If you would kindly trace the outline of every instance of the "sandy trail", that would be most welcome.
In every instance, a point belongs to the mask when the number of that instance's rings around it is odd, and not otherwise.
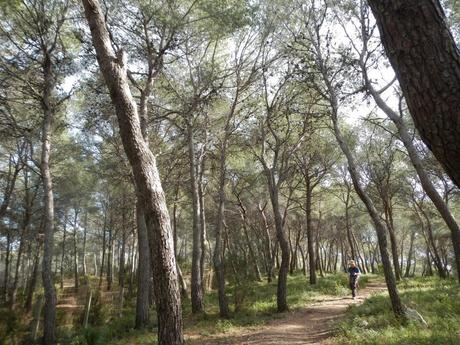
[[[193,339],[189,344],[215,345],[291,345],[317,344],[324,345],[329,344],[332,333],[338,322],[344,315],[349,305],[361,303],[372,294],[385,291],[385,285],[382,283],[369,283],[366,288],[359,291],[359,295],[355,301],[350,297],[327,297],[321,300],[318,300],[307,308],[286,313],[282,318],[273,320],[255,330],[245,332],[234,335],[230,334],[220,335],[197,339]]]

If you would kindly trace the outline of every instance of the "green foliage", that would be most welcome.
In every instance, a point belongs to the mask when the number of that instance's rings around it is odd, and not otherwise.
[[[336,340],[338,344],[357,344],[370,345],[385,344],[392,345],[401,344],[408,345],[412,344],[423,345],[434,344],[438,345],[460,344],[460,298],[460,294],[457,283],[452,280],[440,280],[436,278],[417,278],[403,281],[399,284],[402,301],[407,307],[417,310],[428,323],[428,328],[415,321],[411,321],[403,325],[393,315],[388,297],[384,295],[378,295],[370,298],[359,306],[351,306],[346,319],[341,325],[339,334]]]
[[[195,316],[186,319],[186,328],[191,331],[196,331],[203,335],[231,332],[239,328],[255,327],[275,318],[282,317],[276,310],[276,291],[277,283],[276,278],[272,283],[248,281],[239,285],[235,284],[228,287],[229,301],[233,303],[233,312],[230,319],[226,320],[221,320],[218,316],[218,304],[216,291],[205,295],[206,314]],[[312,301],[326,295],[343,296],[349,294],[347,275],[338,273],[340,274],[329,275],[318,279],[318,283],[313,286],[309,284],[307,279],[303,274],[298,274],[288,277],[288,304],[292,310],[306,307]],[[190,315],[190,301],[184,302],[184,315]],[[243,300],[239,300],[240,304],[238,309],[235,308],[235,300],[234,296],[244,296]],[[360,283],[361,287],[365,286],[369,278],[363,275]]]
[[[21,330],[19,315],[13,311],[11,311],[5,308],[0,310],[0,345],[14,344],[16,343],[15,338]]]

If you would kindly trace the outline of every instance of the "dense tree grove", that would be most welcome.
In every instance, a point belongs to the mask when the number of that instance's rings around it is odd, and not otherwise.
[[[31,330],[27,337],[42,338],[45,345],[58,343],[56,311],[65,307],[66,291],[87,295],[85,325],[92,322],[91,301],[96,305],[109,296],[121,315],[127,302],[135,306],[135,328],[149,327],[154,309],[159,344],[184,344],[182,315],[207,311],[206,292],[216,290],[220,318],[228,318],[239,306],[238,291],[249,281],[277,281],[276,304],[278,312],[289,310],[287,277],[300,272],[307,277],[305,284],[314,284],[327,274],[346,270],[347,260],[354,259],[364,273],[383,273],[395,315],[405,318],[396,282],[410,276],[460,277],[459,100],[458,4],[454,1],[311,0],[307,1],[177,0],[13,0],[0,3],[0,303],[8,309],[34,315],[43,308],[43,333]],[[190,300],[191,308],[182,310],[182,302]],[[228,284],[237,287],[229,293]]]

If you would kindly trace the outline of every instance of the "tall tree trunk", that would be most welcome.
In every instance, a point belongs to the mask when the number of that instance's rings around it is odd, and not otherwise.
[[[20,242],[17,254],[17,258],[16,262],[14,278],[12,287],[10,291],[9,304],[10,309],[13,310],[15,306],[17,294],[18,285],[19,277],[19,272],[21,264],[21,259],[22,257],[25,239],[24,238],[24,234],[26,230],[27,224],[25,228],[23,224],[20,236]]]
[[[215,246],[214,248],[213,259],[214,268],[218,287],[219,313],[220,317],[225,318],[229,318],[228,300],[225,291],[225,273],[223,260],[224,256],[222,245],[222,229],[224,224],[226,196],[225,192],[226,176],[226,164],[227,144],[228,138],[226,132],[225,134],[220,151],[219,170],[219,183],[218,202]]]
[[[4,280],[4,284],[2,294],[2,298],[5,302],[7,299],[9,281],[9,277],[10,273],[9,272],[10,266],[11,246],[11,230],[9,229],[8,228],[7,233],[6,252],[5,257],[5,261]]]
[[[30,192],[29,179],[29,173],[27,167],[24,172],[24,188],[25,192],[24,201],[24,211],[23,220],[21,225],[20,244],[18,249],[17,258],[14,277],[13,284],[10,294],[10,299],[9,304],[11,309],[15,308],[18,287],[19,283],[19,279],[20,265],[24,263],[21,261],[24,250],[24,246],[26,242],[25,237],[29,231],[29,226],[31,221],[32,215],[32,210],[34,203],[35,198],[37,194],[38,188],[38,184],[33,195],[32,196]],[[23,274],[26,278],[27,274],[25,271],[23,266]]]
[[[144,209],[143,208],[138,200],[136,204],[136,209],[137,231],[138,241],[139,257],[138,261],[137,292],[136,308],[135,327],[139,329],[146,327],[149,321],[149,293],[151,278],[151,261],[148,242],[148,236],[145,221]]]
[[[390,61],[395,71],[404,94],[411,114],[422,139],[445,168],[452,180],[460,187],[460,145],[458,139],[460,135],[460,57],[458,47],[448,28],[442,6],[438,0],[368,0],[377,22],[380,32],[380,36]]]
[[[391,212],[392,212],[389,205],[385,205],[386,210],[385,211],[385,219],[390,239],[390,244],[391,248],[392,258],[395,274],[395,277],[397,281],[399,281],[401,277],[400,269],[399,264],[399,258],[397,242],[395,231],[393,225]],[[386,203],[385,200],[384,203]]]
[[[414,241],[415,239],[416,231],[412,230],[410,240],[409,250],[406,263],[405,277],[409,277],[410,275],[411,263],[412,265],[413,247]]]
[[[104,267],[106,252],[106,246],[107,248],[106,241],[106,237],[107,219],[108,205],[107,203],[104,209],[104,217],[103,226],[102,233],[103,231],[102,246],[101,265],[100,270],[99,285],[98,283],[100,289],[101,288],[103,279]]]
[[[278,188],[273,175],[273,171],[271,170],[265,172],[268,180],[269,190],[275,221],[275,227],[278,241],[281,251],[281,262],[279,266],[278,282],[277,287],[277,312],[283,312],[288,310],[287,297],[287,277],[289,269],[290,253],[289,244],[286,238],[286,235],[284,231],[283,221],[280,209],[279,201]]]
[[[273,248],[271,239],[270,234],[270,230],[268,222],[265,213],[264,209],[259,202],[258,207],[258,209],[262,219],[262,224],[264,231],[266,247],[265,249],[267,254],[266,253],[267,261],[267,282],[269,283],[272,281],[273,277],[274,257],[273,252]]]
[[[65,252],[65,248],[67,232],[67,209],[64,209],[64,218],[63,231],[62,246],[61,251],[60,270],[60,286],[61,290],[63,289],[64,273],[64,268]]]
[[[111,98],[116,110],[122,140],[125,151],[132,167],[137,189],[144,206],[148,235],[151,257],[151,261],[156,263],[153,267],[153,273],[156,278],[155,295],[158,323],[158,341],[160,345],[180,345],[184,344],[182,328],[182,314],[179,288],[177,280],[176,263],[170,221],[165,198],[154,156],[143,139],[137,110],[131,94],[127,80],[126,62],[122,51],[116,56],[112,49],[109,35],[100,5],[97,0],[82,0],[89,25],[100,68],[110,92]]]
[[[198,180],[196,174],[197,170],[196,167],[195,150],[192,125],[189,123],[187,126],[187,136],[190,171],[190,177],[193,220],[193,243],[192,262],[191,285],[191,293],[192,313],[198,313],[203,311],[203,290],[201,276],[201,268],[202,246],[200,220],[200,208],[199,195]]]
[[[174,248],[174,252],[177,259],[178,253],[177,247],[178,241],[178,227],[177,222],[178,224],[177,218],[178,220],[177,213],[177,203],[179,199],[179,183],[177,183],[175,193],[175,197],[173,205],[173,230]],[[188,298],[187,284],[183,276],[179,263],[177,261],[177,272],[180,285],[181,289],[181,296],[184,298]]]
[[[35,253],[33,261],[33,267],[27,288],[25,304],[24,303],[24,308],[27,313],[29,313],[32,309],[33,296],[38,278],[39,274],[40,259],[40,255],[42,244],[42,243],[39,238],[35,249]]]
[[[305,179],[306,187],[306,200],[305,198],[306,203],[305,207],[306,217],[306,224],[307,244],[309,264],[309,280],[310,284],[316,284],[317,279],[316,274],[316,257],[313,240],[312,210],[312,189],[310,185],[310,180],[308,177]]]
[[[112,215],[109,216],[108,233],[108,243],[107,264],[107,274],[106,278],[107,284],[107,291],[111,291],[112,289],[113,277],[113,266],[114,250],[113,227],[114,225],[112,221]]]
[[[87,236],[88,216],[88,210],[85,210],[84,223],[83,228],[84,226],[83,232],[84,230],[83,239],[82,257],[83,263],[82,261],[83,267],[83,275],[86,276],[87,274],[86,255],[86,242]]]
[[[55,309],[56,301],[56,296],[53,281],[52,268],[52,264],[54,241],[54,202],[52,176],[50,170],[51,139],[53,118],[53,112],[51,104],[51,95],[54,85],[51,58],[48,51],[46,51],[43,64],[45,86],[42,101],[42,105],[44,116],[42,131],[42,146],[40,170],[42,178],[44,191],[44,199],[43,201],[45,210],[44,225],[44,246],[42,275],[45,301],[44,308],[44,323],[43,328],[44,332],[43,341],[44,345],[54,345],[55,341],[55,321],[56,313]]]
[[[203,183],[205,163],[205,152],[202,152],[198,161],[197,168],[197,173],[198,177],[197,181],[198,189],[198,195],[200,215],[200,232],[201,250],[200,265],[201,285],[204,292],[205,287],[205,283],[206,257],[209,250],[208,249],[206,241],[207,237],[206,218],[205,212],[204,195],[204,188]]]
[[[75,291],[79,291],[79,286],[78,265],[78,260],[77,239],[77,226],[79,210],[76,208],[74,208],[74,212],[73,233],[73,237],[74,257],[74,283]]]

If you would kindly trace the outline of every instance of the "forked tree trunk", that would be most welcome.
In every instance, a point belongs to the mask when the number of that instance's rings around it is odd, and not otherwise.
[[[445,168],[448,174],[456,184],[460,187],[460,109],[460,57],[458,48],[448,28],[442,6],[438,0],[368,0],[377,22],[380,32],[380,36],[390,61],[395,71],[402,89],[415,124],[423,140]]]
[[[158,321],[158,341],[160,345],[180,345],[184,344],[182,328],[182,314],[174,251],[173,236],[165,198],[156,164],[156,159],[143,139],[136,105],[132,97],[127,80],[126,62],[122,51],[115,55],[112,49],[109,35],[100,5],[97,0],[82,0],[91,32],[93,44],[95,48],[99,65],[110,93],[111,98],[116,110],[123,145],[133,171],[137,189],[141,194],[139,195],[144,207],[150,248],[151,261],[156,263],[153,267],[153,273],[156,278],[155,297]]]

